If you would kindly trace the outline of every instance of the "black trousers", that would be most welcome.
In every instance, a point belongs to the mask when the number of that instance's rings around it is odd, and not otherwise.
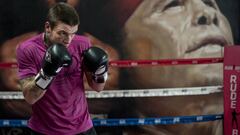
[[[97,135],[96,131],[94,127],[93,127],[88,130],[82,133],[76,134],[77,135]],[[31,133],[31,135],[44,135],[44,134],[37,132],[29,128],[29,129]]]

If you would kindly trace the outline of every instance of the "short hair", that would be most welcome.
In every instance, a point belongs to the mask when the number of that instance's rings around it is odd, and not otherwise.
[[[79,16],[76,10],[71,6],[65,3],[61,2],[59,2],[49,9],[47,17],[47,21],[49,21],[51,29],[52,28],[54,28],[59,21],[71,26],[74,26],[79,24],[80,23]]]

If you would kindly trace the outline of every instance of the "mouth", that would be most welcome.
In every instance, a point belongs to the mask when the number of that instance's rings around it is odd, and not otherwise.
[[[67,42],[63,42],[63,43],[66,47],[69,43]]]
[[[194,45],[189,47],[186,51],[186,53],[190,53],[200,50],[204,50],[206,52],[214,52],[221,51],[224,46],[228,44],[228,43],[224,37],[209,37],[207,38],[206,38],[200,41],[199,43],[195,44]]]

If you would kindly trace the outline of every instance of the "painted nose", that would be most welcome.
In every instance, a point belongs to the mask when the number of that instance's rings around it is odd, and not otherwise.
[[[196,19],[195,24],[198,25],[209,25],[213,24],[217,26],[218,26],[218,19],[215,14],[214,17],[208,16],[210,15],[203,14],[201,15],[199,15]]]

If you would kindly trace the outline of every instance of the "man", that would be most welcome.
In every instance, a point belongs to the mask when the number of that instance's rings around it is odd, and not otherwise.
[[[14,7],[14,10],[11,9],[10,15],[1,20],[0,33],[6,38],[0,46],[1,56],[1,62],[16,62],[16,53],[11,53],[16,51],[16,47],[19,43],[24,41],[29,38],[37,34],[43,30],[43,25],[45,20],[43,16],[46,16],[48,8],[59,2],[65,0],[38,0],[34,2],[33,1],[19,2],[15,0],[10,3],[3,2],[8,5],[8,6],[1,9],[0,14],[2,14],[12,7]],[[1,103],[4,109],[0,115],[4,117],[15,118],[25,118],[29,116],[31,109],[28,104],[24,101],[6,100]],[[17,69],[3,69],[0,71],[1,79],[1,83],[0,83],[2,91],[14,91],[19,90],[19,81],[17,77]],[[105,50],[108,55],[110,60],[118,59],[118,55],[116,51],[112,47],[107,44],[100,42],[89,34],[85,34],[85,36],[89,37],[91,44],[95,46],[99,47]],[[118,68],[109,68],[108,73],[108,81],[105,86],[105,90],[110,89],[118,89]],[[34,21],[38,23],[33,23],[28,19],[32,14],[36,19]],[[68,4],[74,5],[78,1],[73,0],[68,0]],[[90,106],[90,113],[92,108],[96,108],[91,106],[96,106],[95,101],[91,100],[89,101],[94,103],[88,106]],[[89,88],[86,80],[84,80],[85,89],[92,89]],[[15,34],[9,37],[6,35],[10,34],[8,33]],[[15,19],[14,26],[11,21],[14,21]],[[34,5],[33,7],[28,5]],[[32,27],[36,25],[38,27]],[[11,29],[7,28],[11,26]]]
[[[78,15],[74,8],[64,3],[59,3],[50,8],[48,13],[47,20],[45,24],[45,32],[30,39],[20,44],[17,49],[17,60],[19,68],[18,75],[19,75],[21,88],[25,99],[29,104],[32,104],[32,115],[28,123],[28,127],[36,134],[63,134],[70,135],[74,134],[87,135],[96,135],[89,113],[86,98],[84,93],[83,76],[85,72],[89,84],[94,90],[99,91],[103,89],[107,79],[108,63],[108,56],[102,49],[95,47],[91,47],[90,42],[86,37],[75,35],[78,29],[79,21]]]
[[[172,59],[214,57],[223,57],[223,47],[226,45],[232,45],[233,41],[231,29],[227,19],[220,11],[215,0],[117,0],[107,0],[103,1],[87,0],[81,0],[79,6],[80,16],[86,19],[81,23],[84,30],[119,49],[124,59]],[[124,89],[129,88],[158,88],[181,87],[191,87],[215,85],[221,85],[223,80],[222,75],[222,64],[205,65],[174,66],[154,67],[125,69],[129,76],[123,76],[120,80]],[[127,111],[126,113],[127,117],[152,117],[167,116],[198,115],[223,113],[223,103],[222,94],[213,94],[204,96],[189,96],[153,98],[136,98],[125,104]],[[139,130],[127,131],[127,134],[176,135],[174,134],[182,135],[191,134],[198,135],[202,134],[211,135],[218,135],[222,134],[221,120],[215,122],[211,122],[191,124],[166,125],[150,126],[139,126]]]

